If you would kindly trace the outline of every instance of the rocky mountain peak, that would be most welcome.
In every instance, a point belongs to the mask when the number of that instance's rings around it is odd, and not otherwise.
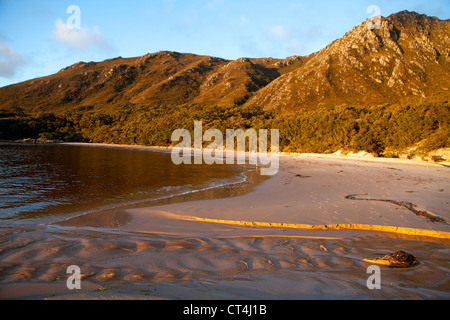
[[[429,28],[431,24],[439,21],[438,17],[432,17],[412,11],[412,12],[406,10],[393,14],[387,17],[387,19],[400,26],[404,28],[417,28],[415,27]]]
[[[369,28],[367,20],[354,27],[342,37],[334,41],[322,50],[312,55],[305,65],[276,80],[256,94],[248,103],[264,105],[269,108],[286,111],[303,107],[316,107],[320,105],[334,106],[341,103],[362,105],[371,104],[419,102],[427,100],[437,100],[448,99],[449,77],[450,20],[441,20],[412,12],[404,11],[386,18],[382,17],[377,28]]]

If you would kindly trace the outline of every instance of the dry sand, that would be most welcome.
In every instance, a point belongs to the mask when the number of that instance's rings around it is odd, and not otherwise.
[[[442,166],[406,161],[385,161],[326,156],[298,155],[284,155],[280,157],[281,168],[277,175],[255,187],[252,192],[237,197],[176,203],[146,208],[137,208],[95,213],[61,222],[29,229],[3,229],[0,239],[0,298],[55,299],[373,299],[450,299],[450,244],[449,169]],[[381,290],[369,290],[366,285],[368,264],[361,259],[377,257],[397,250],[404,250],[415,255],[421,263],[413,269],[381,268]],[[66,288],[66,267],[78,264],[82,273],[82,289],[75,292]]]

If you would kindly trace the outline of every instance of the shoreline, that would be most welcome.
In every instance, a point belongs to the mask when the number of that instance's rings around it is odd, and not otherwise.
[[[448,231],[440,231],[425,229],[418,227],[398,226],[397,224],[389,225],[365,224],[353,221],[349,223],[331,223],[323,221],[323,224],[288,223],[276,221],[234,221],[234,220],[192,216],[188,217],[182,215],[177,219],[219,224],[236,225],[251,227],[287,228],[313,230],[350,230],[373,231],[432,237],[443,239],[450,239],[450,228],[447,228]],[[381,164],[391,164],[412,166],[437,167],[442,168],[447,166],[441,164],[418,161],[399,159],[390,159],[359,156],[355,156],[316,154],[286,154],[282,153],[278,155],[286,163],[294,163],[312,159],[318,161],[319,159],[333,163],[348,163],[359,162],[376,165]],[[155,147],[124,145],[98,144],[69,143],[70,145],[79,146],[106,147],[131,148],[135,148],[139,150],[145,150],[168,153],[175,149],[170,147]],[[133,209],[129,210],[121,210],[119,206],[118,210],[113,209],[105,211],[110,213],[120,211],[129,221],[133,219]],[[365,200],[354,198],[352,193],[345,196],[347,200]],[[181,206],[186,202],[193,202],[192,198],[179,201]],[[100,211],[91,213],[97,216],[102,220]],[[215,198],[212,200],[199,199],[196,201],[214,201],[221,198]],[[448,222],[436,215],[437,219],[442,219],[444,224],[448,226]],[[137,210],[145,208],[142,205],[136,204]],[[279,189],[280,185],[274,185],[269,188]],[[380,200],[390,202],[398,202],[393,200]],[[221,189],[220,185],[212,189]],[[258,186],[258,183],[251,186],[252,187]],[[150,206],[152,207],[159,206],[158,204]],[[82,222],[81,225],[89,226]],[[228,187],[232,187],[237,184],[233,184]],[[394,168],[387,168],[390,170],[396,169]],[[412,202],[410,205],[416,207]],[[248,193],[244,192],[243,197]],[[300,174],[300,178],[305,177]],[[77,222],[76,226],[81,226]],[[248,156],[248,152],[244,152]],[[225,197],[225,201],[229,197]],[[81,220],[86,217],[84,215]]]
[[[281,157],[301,157],[324,158],[331,159],[354,160],[374,162],[391,163],[431,166],[448,167],[450,166],[450,161],[432,162],[424,160],[418,160],[394,158],[375,157],[365,152],[361,152],[356,154],[350,153],[349,155],[345,155],[339,152],[330,154],[316,153],[289,153],[281,152],[277,154]],[[175,147],[155,146],[145,146],[133,145],[115,144],[93,143],[76,143],[78,142],[70,143],[65,142],[57,144],[70,145],[82,145],[100,146],[126,148],[130,147],[145,150],[145,149],[160,152],[171,152]],[[187,148],[192,151],[196,149],[193,148]],[[249,152],[245,152],[245,155],[248,156]]]
[[[377,157],[364,152],[343,154],[340,151],[328,154],[322,153],[300,153],[292,152],[288,153],[284,152],[280,152],[277,154],[281,157],[306,157],[317,158],[334,159],[349,160],[373,162],[388,163],[414,165],[445,167],[450,167],[450,161],[433,162],[424,160],[397,158]],[[72,142],[33,143],[28,143],[13,141],[0,141],[0,142],[16,144],[43,145],[64,145],[100,147],[133,148],[133,149],[148,150],[158,152],[170,153],[175,147],[165,146],[152,146],[120,144],[96,143]],[[193,148],[186,148],[192,151],[196,149]],[[245,152],[246,156],[250,153]]]
[[[0,299],[210,299],[414,299],[449,299],[450,284],[444,280],[448,277],[448,240],[420,234],[410,235],[384,231],[390,227],[427,231],[447,235],[450,231],[449,223],[433,222],[401,206],[386,202],[353,200],[348,195],[366,194],[375,199],[388,199],[412,203],[418,208],[449,221],[448,201],[450,182],[448,169],[439,165],[421,165],[323,157],[280,155],[280,170],[278,174],[254,186],[253,191],[232,197],[165,203],[150,207],[118,209],[115,213],[126,220],[121,225],[108,226],[105,219],[111,218],[111,211],[96,214],[97,224],[91,224],[89,214],[80,218],[82,224],[67,222],[64,226],[48,225],[22,233],[9,232],[1,235],[4,240],[0,245]],[[382,267],[383,290],[370,290],[365,287],[367,262],[362,261],[396,250],[405,250],[415,255],[422,264],[406,271]],[[65,286],[67,266],[75,264],[81,267],[83,289],[77,292],[69,291]],[[385,228],[374,231],[340,227],[375,225]]]
[[[314,230],[354,230],[396,233],[450,239],[450,214],[447,210],[445,196],[449,189],[434,190],[440,199],[440,204],[428,200],[426,194],[417,197],[418,191],[408,190],[398,193],[400,187],[408,189],[403,180],[413,180],[418,186],[421,178],[415,171],[431,172],[438,167],[432,166],[412,166],[402,163],[396,163],[393,167],[380,167],[385,162],[360,162],[326,158],[296,157],[289,156],[283,159],[280,171],[276,176],[257,186],[255,191],[232,199],[223,199],[192,201],[184,203],[126,210],[136,222],[145,232],[145,219],[152,220],[152,212],[165,212],[172,220],[189,221],[249,227],[280,228]],[[362,201],[351,196],[357,194],[380,195],[376,198],[392,199],[396,200],[382,202],[369,199]],[[343,179],[347,170],[357,170],[362,171],[353,175],[365,177],[368,187],[353,177]],[[306,171],[302,164],[310,165],[314,162],[322,162],[317,164],[319,176]],[[389,179],[396,171],[409,173],[410,177],[405,176],[399,179],[397,184]],[[305,192],[307,189],[311,194],[298,197],[298,191]],[[403,204],[407,200],[416,210],[412,210]],[[361,212],[361,208],[369,208],[371,215]],[[370,187],[374,179],[380,186]],[[433,172],[434,178],[437,179],[441,175]],[[445,175],[447,169],[437,169]],[[449,185],[446,180],[442,178],[441,183]],[[382,175],[386,173],[390,176],[387,180]],[[430,213],[420,215],[413,211]],[[380,191],[390,185],[389,190]],[[309,212],[303,212],[306,205]],[[435,217],[438,222],[434,221],[429,216]],[[336,181],[330,179],[334,174]],[[131,227],[127,230],[138,230]],[[321,201],[321,196],[327,200]],[[325,216],[322,211],[328,211]],[[338,183],[346,181],[344,185]]]

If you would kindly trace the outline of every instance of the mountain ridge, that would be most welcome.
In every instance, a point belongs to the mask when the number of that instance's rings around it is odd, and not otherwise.
[[[276,80],[255,95],[248,103],[260,105],[270,109],[294,109],[303,106],[313,107],[318,103],[333,106],[341,103],[363,105],[391,103],[422,103],[426,101],[444,101],[449,99],[448,89],[450,85],[450,20],[441,20],[409,12],[404,11],[381,19],[379,29],[370,30],[364,21],[320,51],[315,53],[304,66]],[[442,97],[436,96],[442,87],[444,91]]]
[[[198,105],[258,105],[268,110],[288,112],[304,108],[315,108],[322,105],[331,107],[339,104],[374,105],[389,103],[414,103],[448,101],[450,82],[450,20],[442,20],[413,12],[403,11],[381,19],[380,28],[371,30],[365,21],[356,26],[321,50],[306,56],[294,56],[283,59],[263,58],[242,58],[231,60],[194,54],[163,51],[132,58],[120,57],[99,62],[79,62],[52,75],[0,88],[0,108],[7,109],[20,108],[29,112],[59,112],[69,109],[83,107],[102,109],[129,104],[142,105],[165,105],[172,106],[193,104]]]

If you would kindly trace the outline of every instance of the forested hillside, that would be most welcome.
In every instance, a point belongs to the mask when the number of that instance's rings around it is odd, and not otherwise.
[[[280,115],[272,111],[266,111],[259,107],[244,107],[235,105],[230,107],[214,106],[203,107],[199,106],[170,107],[160,106],[149,107],[139,106],[125,106],[104,112],[84,109],[72,110],[58,114],[42,113],[27,115],[22,112],[13,112],[4,110],[0,112],[0,139],[14,140],[28,138],[38,138],[70,141],[161,146],[168,146],[172,145],[171,136],[173,131],[182,128],[193,131],[194,121],[203,121],[203,131],[213,128],[218,129],[225,133],[226,129],[280,129],[280,151],[285,152],[333,153],[339,150],[356,152],[364,151],[380,156],[396,156],[413,147],[411,156],[450,146],[450,103],[411,106],[387,105],[368,107],[356,107],[343,105],[332,108],[299,111],[289,115]]]

